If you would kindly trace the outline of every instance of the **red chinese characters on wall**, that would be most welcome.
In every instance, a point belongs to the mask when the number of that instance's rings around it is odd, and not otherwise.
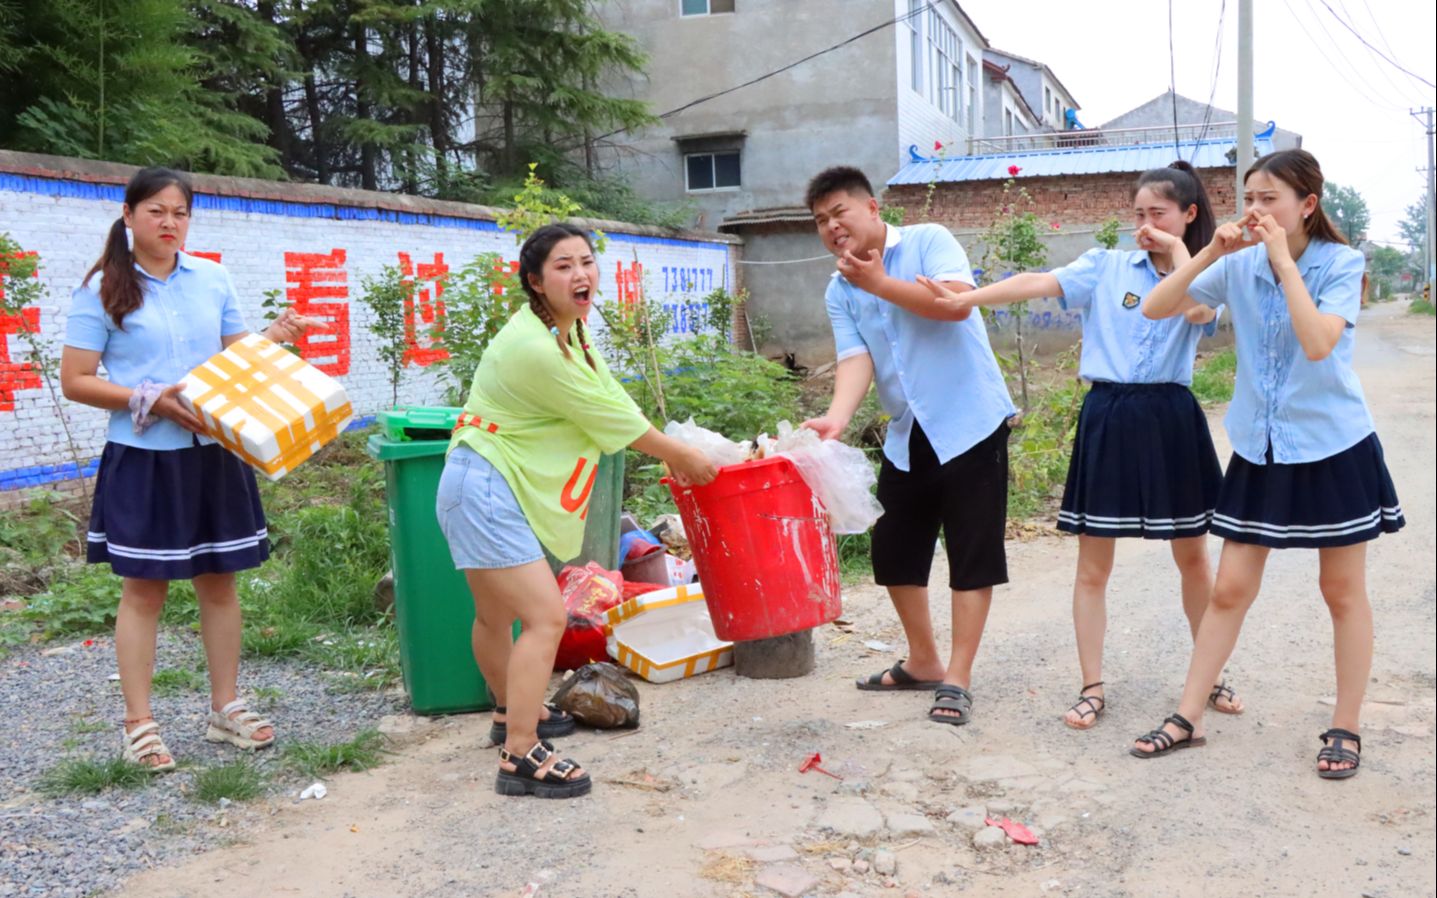
[[[296,313],[320,320],[320,325],[312,328],[294,344],[300,356],[324,372],[333,376],[349,374],[351,348],[346,259],[346,249],[335,249],[327,253],[308,253],[288,252],[284,254],[287,299]]]
[[[30,362],[14,361],[10,355],[9,340],[11,335],[26,333],[38,334],[40,330],[40,309],[36,307],[25,307],[13,315],[0,310],[0,412],[13,412],[15,408],[15,394],[21,390],[38,389],[43,385],[40,374]],[[0,257],[0,300],[4,299],[5,281],[9,267],[6,259]],[[32,251],[21,255],[32,257],[38,255]],[[30,274],[38,277],[38,268]]]
[[[408,294],[404,302],[404,321],[406,348],[403,359],[405,365],[414,364],[422,368],[448,359],[449,353],[442,343],[445,321],[445,309],[443,301],[444,278],[450,272],[442,253],[435,253],[433,263],[420,262],[416,266],[407,252],[399,252],[400,271],[408,284]]]
[[[626,312],[631,310],[640,300],[642,293],[642,282],[643,270],[642,265],[635,259],[628,268],[621,262],[617,264],[615,276],[617,295],[620,305]]]
[[[218,263],[222,263],[222,253],[215,251],[198,251],[186,249],[184,250],[188,255],[209,260]]]

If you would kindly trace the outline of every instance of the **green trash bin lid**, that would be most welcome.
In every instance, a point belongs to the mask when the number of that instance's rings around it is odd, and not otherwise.
[[[433,407],[411,406],[378,412],[377,418],[381,432],[395,443],[416,440],[448,440],[463,409],[458,407]]]
[[[445,455],[449,445],[449,440],[421,440],[395,441],[382,434],[373,434],[367,439],[366,450],[371,457],[384,462],[391,462]]]

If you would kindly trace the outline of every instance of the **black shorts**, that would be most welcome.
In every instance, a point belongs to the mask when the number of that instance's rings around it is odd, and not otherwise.
[[[1009,427],[1004,421],[992,434],[966,452],[941,465],[927,437],[915,421],[909,441],[910,471],[902,472],[884,456],[878,480],[877,497],[884,510],[873,531],[872,560],[876,584],[883,586],[928,586],[936,539],[942,529],[947,550],[950,589],[962,591],[986,588],[1008,582],[1004,537],[1006,525]]]

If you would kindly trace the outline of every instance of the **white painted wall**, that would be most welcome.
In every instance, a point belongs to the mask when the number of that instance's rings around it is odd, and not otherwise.
[[[915,145],[921,155],[931,155],[935,142],[954,145],[948,155],[961,155],[966,152],[966,141],[971,136],[968,128],[970,99],[968,62],[970,58],[978,78],[982,79],[982,40],[947,4],[934,7],[944,21],[957,33],[961,47],[962,65],[962,86],[957,120],[945,113],[938,104],[932,61],[933,48],[930,38],[930,24],[927,12],[917,17],[921,26],[922,48],[924,55],[922,94],[913,90],[911,32],[907,21],[895,26],[899,154],[904,164],[909,160],[908,148]],[[981,82],[976,94],[977,107],[971,119],[981,132],[983,117],[983,92]],[[909,10],[909,0],[894,0],[894,15],[905,15]]]
[[[250,328],[261,327],[264,291],[288,291],[286,254],[343,254],[344,260],[333,281],[347,288],[347,298],[329,300],[348,310],[350,347],[348,366],[338,365],[334,351],[316,351],[310,361],[327,363],[346,387],[357,414],[365,417],[390,406],[391,390],[359,297],[361,281],[407,254],[415,267],[441,262],[456,271],[481,252],[500,252],[507,259],[518,259],[513,234],[499,230],[478,206],[473,215],[407,215],[373,208],[372,193],[329,191],[331,195],[355,194],[354,205],[290,203],[200,192],[187,244],[190,251],[217,253],[235,281]],[[47,297],[39,307],[40,330],[59,350],[71,293],[100,253],[106,233],[119,212],[122,187],[58,171],[19,173],[17,166],[0,166],[0,230],[40,257]],[[44,470],[70,463],[60,420],[47,390],[24,385],[33,378],[14,364],[22,359],[21,338],[0,318],[0,492],[66,479],[67,471]],[[616,301],[621,267],[627,274],[637,260],[644,273],[647,294],[675,304],[735,282],[731,246],[723,241],[635,234],[609,227],[607,250],[599,257],[603,302]],[[65,416],[82,446],[82,459],[90,462],[102,449],[108,413],[64,402]],[[435,369],[416,362],[406,369],[400,403],[438,405],[444,400]],[[419,268],[421,301],[433,293]],[[430,326],[422,323],[417,331],[425,343]],[[240,186],[261,182],[225,181]],[[298,271],[293,255],[288,268]]]

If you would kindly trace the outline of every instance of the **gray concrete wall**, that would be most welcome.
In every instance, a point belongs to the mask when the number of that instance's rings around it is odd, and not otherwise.
[[[835,261],[823,246],[812,224],[786,223],[745,230],[743,263],[738,266],[742,285],[749,292],[748,315],[758,351],[770,358],[792,353],[798,363],[812,368],[833,360],[835,351],[824,299],[830,277],[835,269]]]
[[[628,177],[641,195],[658,201],[690,200],[702,215],[694,225],[715,228],[728,215],[751,209],[800,204],[807,180],[824,166],[856,164],[879,185],[898,169],[896,35],[887,28],[780,75],[677,114],[640,133],[610,138],[620,146],[603,154],[604,164]],[[608,27],[634,36],[650,56],[647,78],[606,86],[616,94],[647,100],[657,114],[766,73],[893,17],[894,0],[783,0],[779,2],[740,2],[734,14],[680,17],[678,0],[610,0],[597,8]],[[735,191],[686,194],[681,150],[674,136],[745,130],[741,159],[743,188]]]

